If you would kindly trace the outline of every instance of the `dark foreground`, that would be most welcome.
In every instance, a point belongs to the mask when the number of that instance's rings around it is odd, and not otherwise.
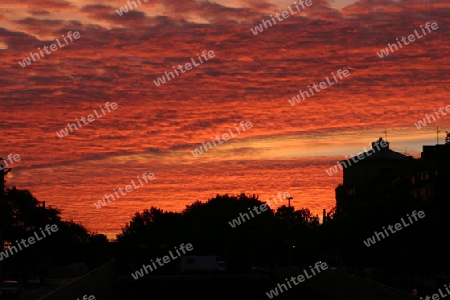
[[[116,293],[117,299],[137,300],[144,299],[172,299],[195,300],[259,300],[263,300],[271,299],[265,294],[275,287],[281,281],[274,281],[262,276],[198,276],[153,277],[146,277],[136,280],[131,279],[119,280],[116,284]],[[330,298],[324,297],[300,284],[272,299],[280,300],[287,299],[295,300],[299,299],[330,300]]]

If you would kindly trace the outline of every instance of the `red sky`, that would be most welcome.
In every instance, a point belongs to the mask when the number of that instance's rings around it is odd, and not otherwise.
[[[63,210],[63,218],[81,222],[90,229],[110,235],[119,231],[134,213],[152,205],[168,210],[179,211],[197,199],[204,201],[218,193],[257,193],[263,200],[281,191],[290,191],[295,208],[308,207],[316,214],[335,205],[334,189],[342,180],[342,173],[329,177],[325,171],[347,155],[356,154],[387,131],[392,149],[418,156],[422,145],[436,143],[436,125],[443,131],[450,129],[450,116],[446,116],[419,130],[413,124],[436,109],[450,105],[450,1],[410,1],[370,0],[355,2],[312,0],[313,5],[256,35],[249,31],[269,16],[287,9],[292,2],[235,1],[203,2],[192,0],[141,1],[139,8],[120,16],[116,12],[127,1],[71,1],[36,0],[12,1],[0,0],[0,51],[2,64],[0,70],[2,119],[0,123],[3,139],[2,155],[19,154],[22,158],[7,177],[7,185],[30,190],[38,199]],[[123,187],[144,172],[154,172],[156,180],[97,210],[93,204],[115,188]],[[215,57],[159,87],[152,82],[174,66],[188,62],[204,50],[214,50]],[[287,100],[314,83],[318,84],[338,69],[350,71],[350,76],[292,107]],[[197,157],[190,154],[195,148],[243,120],[252,122],[252,128]],[[117,102],[119,108],[61,139],[55,133],[108,102]],[[78,31],[82,37],[23,68],[17,63],[39,48],[47,47],[69,31]],[[412,34],[428,22],[438,22],[438,29],[381,59],[376,53],[398,38]]]

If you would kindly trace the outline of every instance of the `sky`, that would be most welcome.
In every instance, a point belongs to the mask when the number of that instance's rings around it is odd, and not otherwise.
[[[280,192],[289,192],[295,208],[308,208],[315,214],[322,215],[322,209],[330,210],[335,204],[334,190],[342,181],[342,171],[329,177],[326,171],[340,160],[363,151],[380,137],[387,138],[393,150],[419,158],[422,145],[436,145],[436,125],[442,144],[445,130],[450,130],[450,117],[436,111],[450,104],[450,2],[446,0],[381,0],[341,1],[311,0],[312,4],[291,15],[288,8],[296,8],[292,1],[243,1],[149,0],[126,12],[119,8],[129,5],[123,0],[65,1],[41,0],[8,1],[0,0],[0,73],[3,147],[0,155],[19,154],[21,158],[6,177],[6,185],[30,190],[37,199],[62,210],[62,218],[82,223],[91,230],[112,236],[120,231],[135,213],[152,206],[178,212],[197,200],[204,201],[218,194],[257,194],[262,201]],[[98,209],[93,203],[146,173],[154,173],[156,178]],[[236,135],[195,157],[192,152],[197,148],[230,130]],[[288,17],[254,34],[255,26],[284,11]],[[386,47],[416,32],[421,36],[392,50]],[[190,71],[187,67],[157,86],[158,78],[192,62]],[[414,124],[432,112],[440,115],[419,129]],[[301,91],[308,91],[315,83],[316,91],[298,103],[293,100]],[[82,125],[60,138],[57,133],[78,120]],[[241,121],[251,123],[251,127],[236,134]],[[421,31],[427,23],[435,23],[439,28]],[[106,110],[107,102],[117,104],[116,109]],[[332,77],[346,70],[350,76]],[[92,113],[91,121],[81,122]],[[388,54],[380,58],[382,48]],[[323,81],[325,88],[316,88]],[[29,54],[37,53],[33,61]]]

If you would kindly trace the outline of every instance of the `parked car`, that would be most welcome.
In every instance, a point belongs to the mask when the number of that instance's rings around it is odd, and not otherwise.
[[[29,288],[39,288],[41,283],[40,284],[40,280],[38,276],[27,276],[25,279],[25,286]]]
[[[263,265],[253,265],[251,268],[251,273],[254,274],[267,274],[268,272],[269,271],[267,266]]]
[[[226,272],[226,266],[225,262],[221,260],[219,256],[213,255],[199,255],[195,256],[191,255],[185,255],[181,257],[181,263],[180,268],[182,273],[222,273],[222,274]]]
[[[3,281],[0,285],[0,299],[5,300],[9,299],[14,300],[20,299],[19,298],[19,285],[18,281],[6,280],[7,281]]]

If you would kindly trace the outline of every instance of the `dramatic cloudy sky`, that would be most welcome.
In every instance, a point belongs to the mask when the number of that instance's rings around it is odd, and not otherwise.
[[[324,172],[338,160],[361,151],[386,131],[393,150],[419,157],[422,145],[436,143],[436,126],[440,126],[442,142],[445,130],[450,130],[450,116],[445,116],[420,130],[413,125],[426,114],[450,104],[450,2],[446,0],[381,0],[339,1],[313,0],[311,6],[256,35],[249,30],[271,15],[287,10],[292,1],[248,1],[142,0],[138,8],[121,16],[115,11],[128,3],[121,0],[57,0],[0,0],[1,109],[2,155],[19,154],[22,158],[7,177],[7,185],[30,190],[37,198],[63,210],[63,218],[81,222],[92,230],[108,234],[117,233],[135,212],[153,206],[178,212],[197,199],[203,201],[220,193],[241,193],[258,194],[262,200],[281,191],[290,191],[295,208],[308,207],[316,214],[335,205],[334,189],[341,181],[342,172],[330,177]],[[154,172],[156,180],[97,210],[93,204],[115,188],[123,187],[144,172]],[[318,84],[338,69],[350,71],[350,76],[292,107],[287,101],[309,85]],[[252,122],[252,128],[197,157],[190,154],[195,148],[243,120]],[[159,87],[152,82],[176,65],[189,62],[205,49],[214,51],[215,57]],[[86,117],[105,102],[118,103],[117,109],[61,139],[55,134],[77,118]],[[376,53],[397,39],[412,34],[428,22],[436,22],[439,28],[382,59]],[[23,68],[19,63],[31,53],[50,45],[70,31],[78,31],[81,37]]]

